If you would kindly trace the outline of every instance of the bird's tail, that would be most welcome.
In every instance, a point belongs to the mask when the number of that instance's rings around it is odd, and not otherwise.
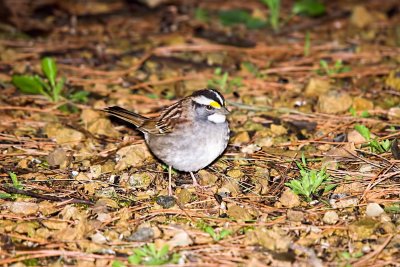
[[[130,123],[131,123],[137,127],[141,127],[148,118],[127,110],[123,108],[117,106],[113,106],[111,107],[106,108],[103,110],[111,115],[112,115]]]

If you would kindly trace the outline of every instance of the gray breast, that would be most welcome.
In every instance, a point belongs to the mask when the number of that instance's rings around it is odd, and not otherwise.
[[[167,164],[178,170],[188,172],[197,171],[207,166],[214,161],[217,157],[221,155],[227,146],[229,138],[229,128],[227,122],[218,124],[210,122],[195,123],[196,127],[191,124],[189,128],[186,124],[186,128],[178,128],[172,133],[164,135],[147,135],[146,140],[154,155]],[[175,133],[179,131],[179,135]]]

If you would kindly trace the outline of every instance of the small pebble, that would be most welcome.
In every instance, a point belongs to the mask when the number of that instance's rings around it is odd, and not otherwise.
[[[287,212],[287,216],[288,220],[295,222],[300,222],[304,220],[304,214],[303,212],[289,209]]]
[[[171,196],[158,196],[156,200],[156,203],[161,206],[165,209],[167,209],[173,207],[175,204],[175,198]]]
[[[130,236],[128,237],[127,238],[128,241],[143,242],[149,241],[149,240],[154,238],[154,231],[152,228],[148,227],[143,227],[141,228],[140,228]]]
[[[324,223],[334,225],[332,224],[336,224],[338,222],[339,218],[338,214],[334,211],[328,211],[324,214],[323,221]]]
[[[369,203],[366,208],[366,216],[371,217],[376,217],[381,215],[384,211],[382,207],[379,204],[375,203]]]

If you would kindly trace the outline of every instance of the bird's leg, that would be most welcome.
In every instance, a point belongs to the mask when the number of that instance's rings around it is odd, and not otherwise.
[[[168,171],[168,176],[169,180],[168,187],[168,192],[169,196],[172,196],[172,192],[173,194],[172,189],[172,168],[173,167],[169,166]]]
[[[200,186],[194,174],[192,173],[194,172],[190,172],[190,174],[192,178],[193,182],[193,186],[197,187]]]

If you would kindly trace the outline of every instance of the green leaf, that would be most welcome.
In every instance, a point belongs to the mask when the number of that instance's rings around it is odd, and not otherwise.
[[[230,26],[234,24],[242,23],[245,24],[251,17],[251,16],[247,11],[239,9],[235,9],[231,10],[219,11],[219,19],[221,23],[225,26]]]
[[[354,126],[355,130],[361,134],[366,140],[370,140],[371,138],[371,134],[369,129],[364,125],[362,125],[358,124]]]
[[[125,264],[122,262],[118,260],[114,260],[112,264],[112,267],[125,267]]]
[[[14,75],[12,78],[12,82],[22,93],[31,94],[43,94],[43,87],[41,83],[33,76],[21,75]]]
[[[52,90],[49,84],[43,80],[40,76],[36,75],[34,75],[33,78],[39,83],[40,83],[44,90],[41,93],[46,96],[50,98],[51,98],[50,93]]]
[[[329,66],[327,62],[327,61],[322,59],[321,61],[320,59],[320,64],[321,68],[325,71],[325,73],[329,75],[331,74],[331,69],[330,71]]]
[[[279,28],[280,7],[281,5],[280,0],[261,0],[261,2],[267,6],[269,10],[269,23],[274,30],[277,31]]]
[[[381,144],[383,148],[385,151],[385,152],[389,150],[391,146],[391,141],[389,140],[383,140],[385,141],[381,141]]]
[[[296,1],[294,5],[293,4],[292,12],[295,14],[302,14],[313,17],[320,16],[324,14],[326,10],[324,4],[317,0],[299,0],[301,1]]]
[[[225,72],[221,78],[220,83],[220,90],[223,91],[225,90],[227,82],[229,76],[228,72]]]
[[[73,101],[73,102],[77,102],[86,103],[88,102],[88,95],[91,93],[87,91],[77,91],[69,96],[69,99]]]
[[[59,82],[58,81],[56,85],[53,89],[53,98],[56,103],[58,100],[64,85],[66,79],[65,78],[64,76]]]
[[[138,249],[134,249],[133,251],[136,255],[143,256],[143,257],[147,256],[146,251],[145,253],[144,248],[136,248]]]
[[[302,163],[305,168],[307,165],[307,161],[304,153],[303,151],[301,158]]]
[[[163,244],[163,247],[158,251],[157,256],[159,258],[163,257],[167,255],[169,251],[169,247],[166,243],[164,246]]]
[[[55,87],[56,81],[57,71],[57,67],[55,62],[54,59],[53,59],[49,57],[44,57],[41,62],[42,70],[46,76],[50,83],[53,88]]]
[[[389,213],[392,213],[396,214],[400,213],[400,203],[395,203],[391,204],[389,206],[385,206],[384,210]]]
[[[336,186],[336,184],[328,184],[330,185],[326,185],[324,189],[324,193],[328,192],[335,188]]]
[[[157,256],[157,251],[155,245],[156,244],[151,243],[149,244],[148,244],[147,248],[148,248],[151,254],[155,256],[156,254]]]
[[[363,111],[362,112],[360,116],[363,118],[367,118],[371,116],[370,115],[368,111],[367,110],[365,110]]]
[[[220,239],[224,239],[224,238],[232,233],[232,231],[225,229],[223,229],[220,233]]]
[[[128,257],[128,261],[130,264],[134,264],[137,265],[141,263],[142,261],[142,256],[138,254],[137,255],[136,253]]]
[[[204,229],[204,231],[210,235],[216,242],[217,240],[217,236],[214,229],[210,226],[206,226]]]
[[[8,172],[9,175],[12,181],[13,185],[13,187],[17,189],[21,189],[23,188],[22,184],[18,181],[17,175],[13,172]]]
[[[246,27],[249,29],[259,29],[267,26],[267,22],[266,21],[259,18],[254,17],[250,17],[245,23]]]
[[[12,199],[13,197],[11,194],[7,193],[0,193],[0,199]]]

